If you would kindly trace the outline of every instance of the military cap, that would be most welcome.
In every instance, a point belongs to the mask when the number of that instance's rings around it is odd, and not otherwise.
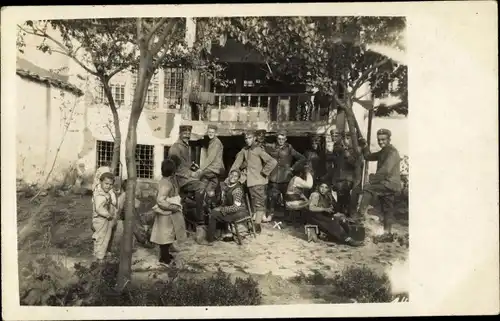
[[[255,130],[247,129],[249,130],[245,130],[244,133],[245,136],[255,136],[256,133]]]
[[[264,129],[258,129],[260,130],[256,130],[255,134],[258,135],[264,135],[268,132]]]
[[[190,125],[180,125],[179,127],[179,131],[181,132],[186,131],[192,131],[192,126]]]
[[[313,142],[317,142],[321,141],[321,136],[320,136],[317,134],[310,134],[309,137],[312,143]]]
[[[210,129],[218,130],[218,126],[214,124],[210,124],[207,126],[209,130]]]
[[[287,134],[285,130],[282,129],[278,131],[277,134],[277,135],[286,136],[286,134]]]
[[[377,132],[377,135],[388,135],[386,136],[391,137],[392,134],[390,130],[383,128],[381,130],[380,128]]]

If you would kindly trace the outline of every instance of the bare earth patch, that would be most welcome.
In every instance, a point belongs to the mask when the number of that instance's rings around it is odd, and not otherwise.
[[[303,229],[291,227],[276,229],[269,224],[264,226],[262,233],[255,238],[247,236],[240,247],[234,242],[217,242],[212,246],[199,245],[191,238],[186,242],[177,246],[181,251],[175,255],[177,262],[187,270],[202,275],[215,272],[220,269],[235,277],[251,275],[258,281],[264,297],[264,304],[321,303],[333,301],[324,295],[325,299],[317,299],[321,296],[321,285],[294,284],[291,279],[299,274],[310,275],[317,271],[326,277],[333,277],[345,267],[353,265],[365,265],[378,271],[387,271],[392,264],[399,260],[407,260],[408,248],[400,245],[396,242],[375,244],[368,237],[364,247],[356,248],[322,241],[318,243],[307,243]],[[91,212],[90,197],[70,195],[64,197],[55,197],[49,200],[45,209],[38,214],[41,221],[34,225],[34,236],[20,246],[20,255],[34,252],[40,255],[50,255],[58,259],[71,270],[75,262],[91,260]],[[133,269],[136,279],[149,278],[167,278],[166,273],[157,262],[157,249],[147,249],[137,245],[133,257]],[[34,210],[24,198],[18,198],[18,230],[24,229],[28,221],[28,213]],[[395,232],[400,235],[408,233],[407,221],[401,220],[403,224],[395,224]],[[39,237],[50,230],[50,240],[43,240]],[[118,230],[114,249],[118,248],[120,234]],[[379,223],[372,221],[372,229],[376,229]]]

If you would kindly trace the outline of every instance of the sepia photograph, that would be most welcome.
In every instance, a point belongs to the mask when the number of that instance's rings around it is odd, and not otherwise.
[[[27,21],[18,25],[16,76],[18,115],[17,138],[17,186],[20,301],[22,305],[79,306],[211,306],[314,303],[408,302],[408,181],[408,100],[404,17],[302,16],[259,17],[236,17],[74,19]]]
[[[446,178],[426,174],[413,163],[413,157],[426,167],[456,169],[451,163],[416,150],[428,147],[446,146],[428,139],[425,122],[432,123],[443,111],[427,112],[417,131],[413,111],[421,118],[426,103],[409,103],[409,75],[418,73],[419,65],[409,58],[409,18],[404,14],[292,14],[249,10],[249,14],[220,15],[186,10],[183,15],[140,14],[92,15],[34,19],[20,16],[10,28],[15,28],[15,53],[15,71],[9,77],[14,115],[13,127],[12,186],[15,178],[11,232],[17,236],[17,263],[17,279],[11,277],[20,307],[170,307],[279,307],[307,305],[312,313],[318,306],[369,307],[373,304],[398,309],[413,303],[413,272],[427,270],[416,267],[413,254],[415,243],[420,254],[442,246],[431,229],[446,213],[421,210],[426,203],[435,204]],[[413,189],[425,179],[425,195],[414,202]],[[439,235],[452,240],[458,234],[442,226]],[[429,142],[410,145],[409,130],[413,135]],[[417,183],[410,183],[409,168],[415,169]],[[6,235],[2,224],[2,257]],[[4,51],[2,47],[2,81],[4,76]],[[446,207],[446,212],[459,208],[457,204]],[[440,91],[429,81],[429,90]],[[461,253],[474,253],[466,246]]]

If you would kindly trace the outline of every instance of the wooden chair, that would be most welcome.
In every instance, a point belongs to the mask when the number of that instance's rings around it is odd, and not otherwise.
[[[307,237],[307,241],[310,242],[316,242],[318,241],[319,231],[319,227],[316,225],[310,224],[308,224],[304,226],[305,230],[305,233]]]
[[[240,219],[233,222],[229,222],[229,227],[231,232],[236,240],[238,245],[242,245],[242,237],[238,229],[238,225],[241,224],[245,224],[247,228],[248,234],[252,234],[256,239],[255,224],[254,226],[253,216],[253,212],[251,208],[249,198],[247,193],[245,193],[245,200],[248,211],[249,214],[245,217]]]

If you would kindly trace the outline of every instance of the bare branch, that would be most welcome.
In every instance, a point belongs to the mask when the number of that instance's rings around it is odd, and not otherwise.
[[[380,82],[381,78],[382,77],[377,77],[374,83],[367,92],[362,95],[362,96],[358,97],[354,97],[353,100],[353,101],[360,102],[358,101],[365,97],[369,94],[372,93],[372,90],[377,87]],[[353,94],[355,95],[355,91]]]
[[[26,33],[34,35],[45,38],[50,40],[63,50],[62,51],[56,50],[58,49],[52,49],[51,47],[51,51],[54,52],[59,53],[71,58],[86,71],[95,76],[99,75],[97,73],[86,66],[77,58],[75,54],[81,47],[77,48],[76,52],[71,52],[66,46],[54,38],[49,35],[44,31],[39,29],[35,29],[33,26],[33,32],[31,32],[25,29],[18,25],[18,27]]]
[[[372,71],[373,71],[377,68],[390,61],[390,59],[389,58],[385,58],[372,66],[363,72],[362,74],[355,83],[353,87],[353,93],[355,93],[363,83]]]
[[[108,77],[111,79],[113,76],[129,67],[129,65],[125,65],[123,66],[118,68],[111,72],[110,72]]]
[[[170,19],[161,35],[160,36],[158,41],[151,51],[152,56],[156,56],[161,49],[162,45],[163,47],[165,43],[165,41],[174,28],[174,32],[175,31],[174,26],[176,26],[176,22],[178,22],[174,19]]]
[[[106,127],[109,131],[113,139],[114,141],[115,139],[115,137],[110,126],[109,127],[109,122],[108,124],[107,122]]]
[[[149,32],[145,39],[146,44],[148,44],[148,48],[150,42],[154,36],[154,35],[158,30],[162,26],[167,22],[168,18],[161,18],[153,27],[149,28]],[[146,24],[145,21],[144,23]]]
[[[154,69],[159,68],[163,61],[166,57],[169,51],[166,47],[164,51],[156,61],[155,65],[154,63]],[[175,25],[173,28],[173,29],[174,34],[177,28]],[[168,43],[164,43],[165,46]]]

